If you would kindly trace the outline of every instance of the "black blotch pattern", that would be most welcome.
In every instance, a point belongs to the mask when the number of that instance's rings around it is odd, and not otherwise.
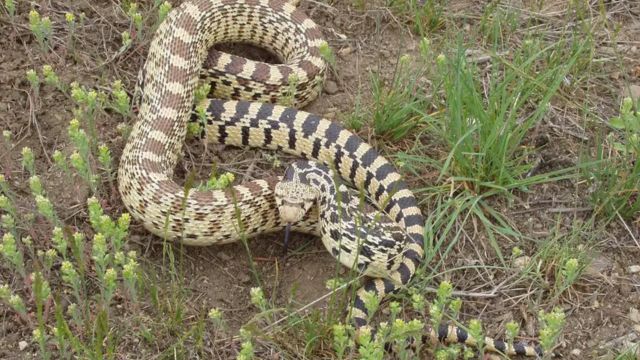
[[[325,133],[325,137],[327,141],[328,144],[335,144],[338,138],[340,133],[342,130],[338,124],[332,122],[326,130]]]
[[[312,158],[317,159],[319,155],[321,147],[322,142],[321,138],[316,138],[313,143],[313,146],[311,156]]]
[[[363,167],[367,167],[367,168],[372,165],[376,158],[380,157],[379,156],[376,150],[372,148],[371,148],[362,156],[361,160]]]
[[[291,128],[290,130],[289,128],[288,141],[288,148],[294,150],[296,147],[296,133],[295,129]]]
[[[241,126],[241,136],[242,144],[246,146],[250,145],[249,144],[250,131],[250,127],[243,126],[242,128]]]
[[[312,136],[316,131],[321,119],[319,116],[313,114],[309,114],[307,118],[305,120],[302,125],[302,133],[305,138],[308,138]]]

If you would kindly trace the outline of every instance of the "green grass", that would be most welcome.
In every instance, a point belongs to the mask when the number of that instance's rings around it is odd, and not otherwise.
[[[412,29],[417,35],[424,36],[443,27],[444,21],[444,14],[447,3],[447,0],[388,0],[387,5],[392,11],[400,16]]]
[[[452,58],[439,57],[438,72],[444,76],[438,81],[444,92],[444,111],[428,120],[434,137],[444,139],[448,154],[444,161],[434,163],[440,174],[439,180],[450,178],[453,182],[460,182],[473,193],[482,193],[489,190],[501,190],[516,185],[524,179],[533,166],[530,156],[535,149],[525,143],[528,134],[547,114],[549,101],[557,92],[563,80],[588,45],[584,43],[576,43],[568,55],[563,52],[567,45],[561,42],[545,46],[534,40],[525,43],[510,60],[497,56],[492,59],[496,62],[489,73],[483,73],[466,61],[464,48],[459,46]]]
[[[588,154],[587,159],[592,156],[591,160],[595,162],[594,166],[585,169],[584,175],[592,188],[591,201],[598,211],[610,219],[620,217],[625,220],[633,219],[640,211],[640,162],[637,158],[640,154],[640,113],[637,102],[635,103],[629,98],[625,98],[620,109],[620,115],[611,119],[609,123],[611,127],[606,135],[602,135],[596,142],[596,146],[592,155]]]

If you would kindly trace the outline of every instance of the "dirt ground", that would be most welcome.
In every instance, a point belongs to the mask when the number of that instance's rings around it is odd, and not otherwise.
[[[88,191],[81,183],[69,184],[52,168],[51,157],[54,149],[69,153],[67,130],[74,106],[72,100],[48,86],[43,86],[37,99],[31,95],[24,73],[50,63],[64,82],[76,81],[89,86],[104,86],[116,79],[123,80],[126,89],[133,90],[137,72],[145,58],[148,41],[139,42],[123,54],[113,57],[120,46],[120,32],[128,28],[128,21],[115,1],[49,0],[30,3],[18,1],[18,19],[12,21],[3,11],[0,21],[0,128],[13,132],[15,139],[14,151],[0,154],[0,169],[24,202],[17,205],[25,209],[31,206],[26,174],[20,169],[20,149],[29,145],[36,155],[37,169],[62,219],[81,230],[88,230],[85,208]],[[559,350],[567,359],[613,359],[612,351],[640,341],[640,273],[629,272],[631,266],[640,264],[640,231],[637,220],[627,230],[620,222],[610,225],[606,236],[599,240],[598,252],[585,275],[560,303],[567,313],[567,322]],[[369,96],[369,70],[390,75],[400,54],[417,54],[418,40],[403,23],[384,6],[369,3],[365,12],[354,9],[351,1],[339,0],[332,3],[302,0],[303,8],[322,28],[325,36],[337,56],[336,72],[330,74],[324,93],[305,110],[342,122],[352,112],[358,97],[365,104]],[[223,311],[230,325],[229,335],[256,314],[249,300],[249,289],[255,284],[246,250],[242,243],[206,248],[185,248],[183,255],[184,277],[194,308],[204,309],[216,307]],[[284,306],[291,298],[299,308],[328,294],[324,281],[344,272],[316,238],[305,236],[294,237],[286,264],[281,261],[282,235],[260,237],[250,242],[250,250],[266,292]],[[514,203],[494,203],[496,207],[510,214],[509,222],[534,241],[547,237],[558,227],[565,231],[589,215],[585,184],[569,181],[537,186]],[[640,6],[633,1],[603,1],[604,11],[609,11],[620,27],[617,33],[620,49],[609,49],[613,44],[603,41],[598,47],[603,55],[610,51],[623,52],[624,67],[609,66],[611,73],[601,74],[607,86],[592,85],[602,89],[598,115],[605,119],[615,114],[626,84],[640,85]],[[538,324],[529,297],[541,294],[535,289],[520,288],[499,289],[490,297],[464,297],[462,319],[480,318],[490,335],[503,335],[505,324],[513,318],[526,324],[525,331],[534,340]],[[235,171],[244,179],[259,178],[282,170],[284,165],[274,166],[274,154],[251,150],[204,149],[198,142],[189,142],[185,158],[177,170],[178,178],[191,169],[206,177],[211,167],[211,160],[217,161],[220,169]],[[552,110],[532,138],[543,137],[547,143],[540,154],[548,168],[556,169],[577,163],[585,144],[594,141],[593,130],[576,122],[559,106]],[[461,32],[470,39],[488,2],[451,1],[446,10],[448,32]],[[445,263],[444,269],[476,264],[489,264],[493,259],[487,239],[476,233],[457,245]],[[503,271],[481,271],[463,270],[447,274],[457,290],[469,293],[490,293],[494,286],[511,275]],[[35,345],[22,353],[17,353],[17,343],[31,335],[0,305],[0,358],[31,358]],[[131,240],[149,270],[160,274],[163,263],[162,244],[134,221]],[[54,51],[43,55],[30,32],[26,15],[31,5],[54,19]],[[99,138],[111,148],[116,160],[125,144],[116,126],[123,119],[103,113],[98,119]],[[66,11],[86,14],[85,26],[80,29],[74,59],[61,26]],[[535,14],[524,12],[522,16],[538,17],[539,22],[562,22],[563,1],[547,2]],[[124,210],[118,193],[112,188],[101,200],[106,212],[116,215]],[[403,144],[390,145],[375,138],[370,128],[364,127],[358,134],[388,154],[402,148]],[[30,230],[33,238],[48,243],[51,229],[44,225]],[[0,269],[0,283],[12,283],[12,273]],[[407,179],[412,185],[423,184],[430,174]],[[434,42],[443,41],[444,29],[433,32]],[[512,245],[508,239],[501,239],[504,252],[508,254]],[[320,301],[310,308],[323,309],[327,302]],[[285,165],[291,158],[279,155],[280,162]],[[513,3],[509,6],[522,7],[530,4]],[[132,354],[136,354],[136,343],[131,343]]]

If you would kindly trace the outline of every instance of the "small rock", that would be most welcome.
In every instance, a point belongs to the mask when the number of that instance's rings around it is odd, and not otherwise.
[[[626,298],[626,297],[631,296],[631,295],[634,290],[634,288],[629,284],[623,283],[619,286],[618,290],[621,295]]]
[[[516,258],[513,263],[513,266],[519,270],[521,270],[523,269],[530,263],[531,259],[529,256],[523,256]]]
[[[336,116],[336,113],[334,112],[328,112],[324,114],[324,118],[331,120],[334,120]]]
[[[344,57],[352,53],[353,52],[353,48],[349,47],[345,47],[347,48],[340,49],[338,52],[338,54],[342,57]]]
[[[580,356],[581,354],[581,350],[576,348],[571,351],[571,354],[574,356]]]
[[[21,351],[25,350],[28,346],[28,343],[25,341],[20,341],[18,344],[20,352]]]
[[[216,255],[219,259],[226,262],[227,261],[231,260],[232,257],[225,252],[221,251],[216,254]]]
[[[626,88],[624,89],[623,94],[624,97],[630,97],[633,99],[639,99],[640,97],[640,86],[638,85],[630,85],[628,89]]]
[[[238,275],[238,279],[241,283],[246,284],[250,282],[251,282],[251,278],[248,274],[244,273],[241,273]]]
[[[633,327],[636,333],[637,332],[639,335],[640,333],[640,325],[634,325],[634,327]]]
[[[634,322],[636,323],[640,323],[640,312],[638,309],[634,308],[630,308],[629,314],[629,318]]]
[[[327,94],[331,95],[336,94],[339,90],[338,86],[337,85],[334,81],[328,80],[327,80],[324,85],[324,90]]]
[[[593,259],[589,265],[588,265],[583,274],[586,276],[593,278],[601,278],[605,276],[610,273],[614,265],[612,260],[602,255],[600,255]]]
[[[631,274],[639,273],[640,271],[640,265],[631,265],[633,266],[629,266],[627,271]]]

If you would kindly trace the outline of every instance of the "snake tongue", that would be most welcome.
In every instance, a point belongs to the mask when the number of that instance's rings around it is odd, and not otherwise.
[[[287,253],[288,248],[288,244],[291,230],[291,223],[287,223],[287,224],[285,228],[285,235],[283,249],[283,257],[285,257]]]

